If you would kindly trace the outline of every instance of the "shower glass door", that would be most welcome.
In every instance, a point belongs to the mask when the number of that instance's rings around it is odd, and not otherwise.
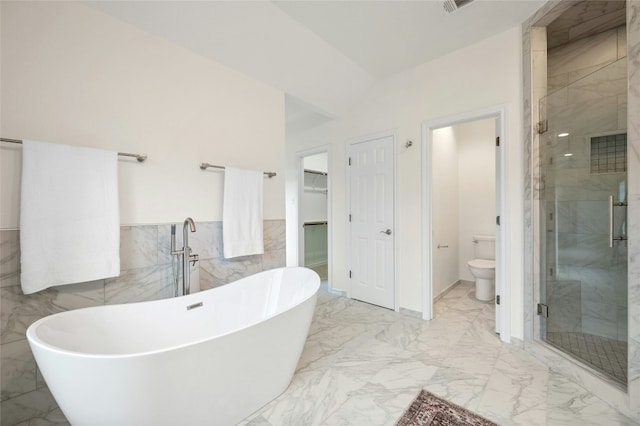
[[[626,145],[626,91],[623,87],[618,94],[609,84],[610,93],[593,93],[597,83],[621,74],[626,76],[626,61],[619,60],[549,95],[540,102],[543,132],[540,136],[540,238],[541,284],[540,288],[541,312],[547,311],[547,316],[541,315],[541,335],[547,342],[624,385],[627,381],[627,252],[626,229],[627,198]]]

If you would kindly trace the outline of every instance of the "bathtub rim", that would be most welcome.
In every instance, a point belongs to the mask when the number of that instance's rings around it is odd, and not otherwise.
[[[37,320],[28,327],[25,333],[29,345],[34,345],[55,353],[61,355],[98,359],[124,359],[161,354],[200,344],[251,328],[256,325],[270,320],[297,307],[309,302],[309,300],[315,298],[320,290],[321,280],[316,272],[306,267],[280,267],[256,273],[217,287],[189,295],[156,300],[108,305],[103,305],[74,309],[49,315]],[[126,306],[139,305],[170,301],[181,298],[185,299],[190,298],[196,299],[198,295],[219,289],[250,277],[270,273],[279,270],[292,270],[295,269],[303,269],[312,272],[311,278],[316,282],[316,288],[305,298],[298,303],[276,313],[264,317],[257,321],[252,322],[242,327],[209,337],[194,340],[181,344],[169,346],[158,349],[130,353],[116,354],[105,354],[81,352],[62,348],[43,341],[37,334],[38,327],[55,316],[62,316],[74,312],[80,312],[85,310],[104,309]]]

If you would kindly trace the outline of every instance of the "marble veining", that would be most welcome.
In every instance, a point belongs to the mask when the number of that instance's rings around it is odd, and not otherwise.
[[[264,246],[265,251],[285,250],[285,230],[284,221],[265,221],[263,229],[264,239]]]
[[[13,425],[20,423],[25,419],[35,419],[32,424],[39,424],[46,426],[57,424],[60,425],[68,425],[68,423],[57,407],[55,400],[47,388],[45,387],[15,397],[2,402],[2,424]],[[56,423],[49,422],[50,417],[56,419]],[[59,414],[53,413],[55,409]]]
[[[43,317],[51,314],[68,310],[100,305],[104,303],[103,279],[92,282],[65,286],[53,287],[26,297],[23,294],[19,286],[5,287],[0,290],[0,301],[1,305],[0,322],[2,326],[1,337],[1,343],[4,344],[26,339],[25,334],[26,330],[30,324]]]
[[[163,265],[160,267],[152,267],[140,268],[123,271],[119,277],[106,279],[104,288],[105,296],[105,304],[113,304],[137,302],[156,300],[173,297],[174,293],[172,274],[170,265]]]
[[[1,375],[1,379],[3,384],[0,396],[2,401],[15,397],[27,392],[35,390],[36,386],[36,364],[28,344],[26,340],[19,340],[14,342],[2,345],[3,360],[8,360],[0,365]]]
[[[189,240],[189,244],[192,249],[193,253],[197,253],[202,259],[211,259],[220,258],[223,252],[222,243],[222,222],[205,222],[203,223],[196,223],[197,229],[195,233],[190,233]],[[182,226],[178,226],[179,231],[176,232],[182,235]],[[182,247],[182,236],[180,236],[180,247]]]
[[[619,413],[611,412],[611,408],[596,397],[577,384],[572,382],[565,377],[552,371],[549,374],[549,384],[547,397],[549,412],[547,420],[548,424],[552,425],[557,424],[571,424],[576,421],[576,417],[580,419],[580,424],[591,425],[602,425],[606,424],[627,425],[631,426],[637,424],[634,420],[630,419]]]
[[[277,268],[286,265],[286,249],[277,249],[273,250],[266,251],[262,256],[262,266],[263,270],[267,270]]]
[[[20,250],[19,231],[15,230],[0,231],[0,287],[4,287],[17,285],[19,283],[20,275]]]
[[[262,256],[247,256],[233,259],[212,259],[200,261],[200,281],[201,289],[205,289],[214,288],[259,272],[269,268],[263,268],[262,261]]]
[[[492,412],[498,424],[544,424],[547,412],[546,390],[548,382],[547,367],[537,360],[532,360],[528,355],[516,350],[501,353],[495,364],[495,367],[487,383],[477,409],[487,413]],[[504,407],[506,401],[510,411]]]
[[[157,251],[158,230],[158,226],[123,226],[120,230],[120,263],[121,271],[125,271],[131,269],[153,266],[158,263],[158,249]]]

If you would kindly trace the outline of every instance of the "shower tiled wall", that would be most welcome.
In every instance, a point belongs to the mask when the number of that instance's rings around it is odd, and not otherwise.
[[[68,310],[93,306],[163,299],[174,296],[172,261],[170,253],[170,224],[151,225],[121,226],[121,273],[119,277],[51,288],[31,295],[23,295],[19,283],[20,263],[19,230],[0,230],[0,315],[1,413],[0,424],[9,426],[20,423],[49,411],[57,407],[38,370],[25,336],[27,327],[38,319],[51,314]],[[285,265],[285,220],[264,221],[265,254],[226,260],[222,256],[222,222],[206,222],[196,223],[197,231],[189,235],[189,243],[193,252],[200,256],[199,279],[201,290],[213,288],[261,271]],[[178,223],[176,247],[182,247],[182,226]]]

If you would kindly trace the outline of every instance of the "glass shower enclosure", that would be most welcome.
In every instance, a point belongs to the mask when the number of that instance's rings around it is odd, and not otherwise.
[[[622,384],[627,383],[627,243],[626,239],[627,187],[626,86],[617,82],[626,80],[626,57],[601,68],[544,98],[540,104],[540,165],[542,198],[540,204],[540,291],[541,337],[548,343]]]

